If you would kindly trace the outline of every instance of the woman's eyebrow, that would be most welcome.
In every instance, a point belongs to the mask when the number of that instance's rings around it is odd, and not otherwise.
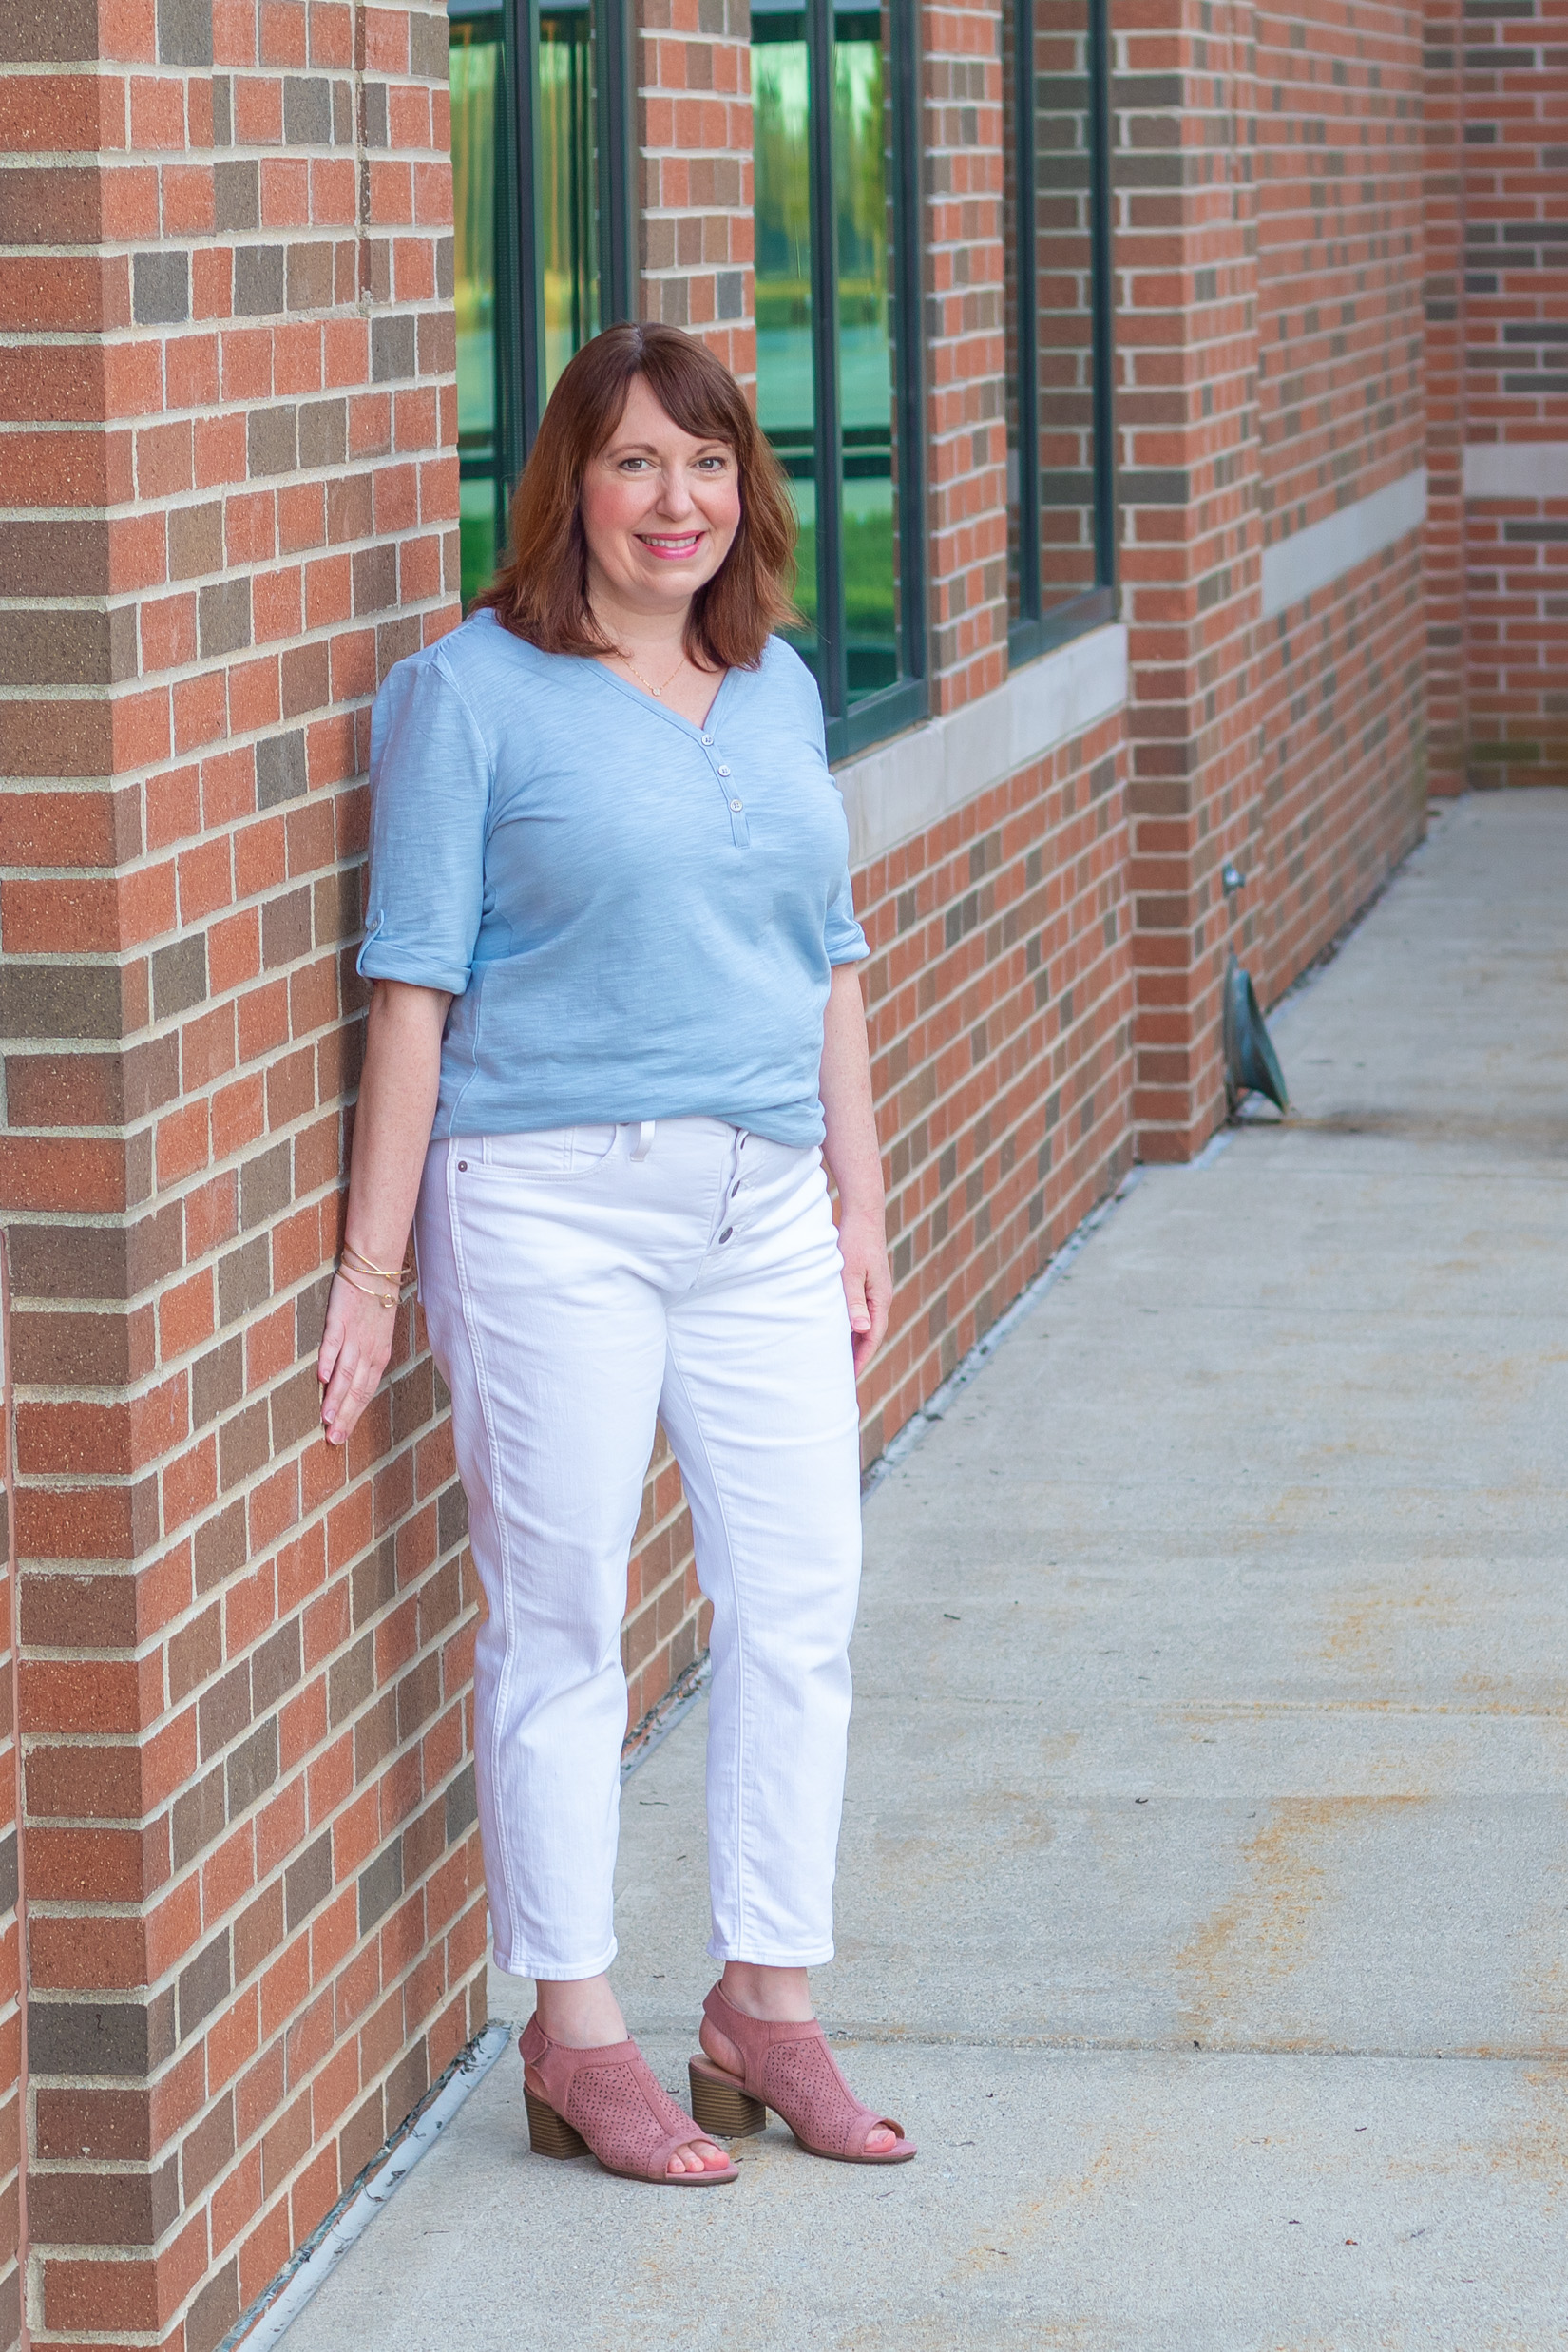
[[[612,442],[608,447],[608,454],[615,456],[641,454],[655,456],[659,454],[656,445],[649,443],[627,443]],[[694,442],[694,453],[700,456],[716,449],[729,454],[733,453],[732,445],[716,436],[712,440]]]

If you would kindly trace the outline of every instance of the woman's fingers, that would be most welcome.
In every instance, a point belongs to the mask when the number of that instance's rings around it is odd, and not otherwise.
[[[344,1297],[345,1286],[339,1280],[331,1293],[322,1347],[318,1360],[318,1377],[323,1383],[322,1423],[329,1444],[345,1444],[378,1385],[390,1358],[394,1320],[392,1312],[368,1298],[363,1309]]]

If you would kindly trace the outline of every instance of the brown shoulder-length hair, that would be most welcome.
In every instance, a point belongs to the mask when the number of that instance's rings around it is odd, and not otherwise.
[[[685,634],[687,655],[705,668],[755,668],[770,632],[796,617],[782,583],[794,571],[795,515],[781,470],[735,377],[704,345],[667,324],[614,324],[585,345],[569,360],[551,395],[511,507],[511,554],[476,605],[492,608],[505,626],[546,652],[591,656],[616,650],[594,619],[586,592],[587,549],[581,518],[581,488],[587,467],[617,430],[633,380],[641,376],[673,423],[694,438],[721,441],[735,453],[739,480],[741,522],[721,567],[694,596]]]

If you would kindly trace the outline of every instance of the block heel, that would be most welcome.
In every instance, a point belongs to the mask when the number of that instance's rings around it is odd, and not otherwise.
[[[532,2152],[561,2159],[570,2159],[590,2152],[583,2138],[545,2102],[525,2085],[525,2096]]]
[[[673,2187],[711,2186],[738,2180],[737,2167],[723,2157],[699,2171],[669,2172],[670,2159],[705,2135],[660,2086],[631,2038],[614,2044],[583,2049],[551,2042],[534,2017],[526,2027],[520,2042],[530,2145],[535,2153],[563,2160],[591,2152],[604,2170],[626,2178]]]
[[[692,2115],[705,2136],[734,2139],[754,2134],[766,2128],[767,2105],[749,2094],[738,2081],[703,2060],[694,2058],[688,2063]]]
[[[896,2121],[863,2105],[848,2088],[818,2021],[772,2021],[755,2018],[735,2009],[718,1984],[704,2002],[704,2015],[744,2063],[740,2076],[720,2068],[703,2054],[689,2062],[694,2114],[706,2132],[730,2137],[760,2130],[770,2109],[790,2128],[799,2145],[813,2154],[843,2162],[883,2165],[908,2162],[918,2153]],[[893,2146],[872,2151],[866,2143],[880,2129],[893,2134]]]

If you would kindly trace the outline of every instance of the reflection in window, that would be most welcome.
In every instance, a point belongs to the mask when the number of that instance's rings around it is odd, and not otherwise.
[[[630,23],[625,0],[449,0],[463,601],[468,603],[488,582],[505,544],[507,503],[543,405],[570,357],[610,317],[631,316]],[[605,87],[599,69],[607,53],[614,69]]]
[[[1114,550],[1109,219],[1105,113],[1105,0],[1015,0],[1005,12],[1006,191],[1012,224],[1006,287],[1010,618],[1014,658],[1024,658],[1112,615]]]
[[[543,278],[545,398],[573,354],[599,331],[594,126],[593,39],[587,0],[578,8],[553,8],[539,20],[539,262]]]
[[[466,606],[488,581],[503,540],[507,471],[501,443],[501,331],[497,303],[497,244],[503,82],[500,11],[454,20],[451,26],[450,76],[455,229],[454,288],[460,471],[461,593]]]
[[[891,299],[889,280],[888,188],[881,29],[878,16],[839,13],[834,20],[834,162],[843,468],[843,567],[850,699],[894,683],[898,676],[897,591],[892,470]]]
[[[895,29],[889,12],[811,0],[813,10],[753,0],[753,66],[758,414],[790,479],[800,523],[796,600],[806,626],[794,640],[818,677],[834,753],[908,721],[904,712],[863,710],[872,698],[911,683],[923,666],[919,596],[903,575],[918,578],[919,545],[901,553],[898,516],[918,433],[899,430],[900,405],[919,408],[912,366],[899,382],[899,221],[905,206],[897,171],[902,132],[892,100]],[[831,133],[825,143],[813,120],[813,95],[831,75]],[[813,207],[830,205],[832,218],[813,234]],[[908,0],[896,0],[908,33]]]

